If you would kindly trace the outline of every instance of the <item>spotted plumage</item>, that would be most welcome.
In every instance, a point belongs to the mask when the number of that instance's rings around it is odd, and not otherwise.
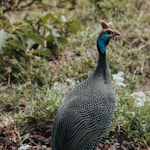
[[[111,81],[109,75],[109,71],[106,58],[106,47],[109,42],[110,38],[114,37],[114,36],[119,34],[119,33],[109,28],[105,22],[101,20],[101,24],[103,28],[102,32],[98,38],[97,43],[98,50],[99,54],[98,64],[95,70],[91,76],[81,83],[75,88],[64,98],[63,102],[58,111],[55,118],[53,126],[52,135],[52,150],[95,150],[102,137],[106,131],[111,122],[114,113],[115,107],[115,96],[111,85]]]

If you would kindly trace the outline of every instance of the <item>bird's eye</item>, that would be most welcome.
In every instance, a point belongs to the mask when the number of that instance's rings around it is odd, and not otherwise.
[[[105,32],[108,34],[111,34],[113,32],[109,30]]]

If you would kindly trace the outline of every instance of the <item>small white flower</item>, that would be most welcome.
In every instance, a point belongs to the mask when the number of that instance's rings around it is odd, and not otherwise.
[[[135,112],[131,112],[131,115],[134,116],[135,114]]]
[[[61,91],[66,88],[66,85],[58,82],[55,82],[53,86],[53,89],[59,91]]]
[[[125,87],[127,86],[123,83],[124,81],[124,73],[122,72],[118,72],[120,73],[114,74],[112,75],[114,82],[115,80],[115,85],[120,87],[121,86]]]
[[[27,144],[25,144],[21,145],[18,149],[19,150],[27,150],[31,148],[31,146]]]
[[[120,82],[116,82],[115,85],[121,87],[126,87],[126,85],[125,84]]]
[[[10,123],[9,119],[5,117],[2,122],[3,122],[6,127],[7,127]]]
[[[124,80],[124,76],[123,78],[124,74],[123,72],[118,72],[120,73],[114,74],[112,75],[113,79],[114,80],[118,82],[123,82]]]
[[[75,80],[70,78],[66,79],[66,80],[71,86],[75,86],[76,84]]]
[[[145,93],[140,91],[139,92],[135,92],[130,95],[133,96],[135,99],[134,103],[135,101],[135,107],[140,107],[144,106],[145,100]]]
[[[60,20],[63,22],[67,22],[67,20],[65,16],[63,15],[62,14]]]

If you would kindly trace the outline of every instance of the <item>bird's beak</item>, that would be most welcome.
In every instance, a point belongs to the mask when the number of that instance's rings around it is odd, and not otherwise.
[[[112,33],[111,38],[115,37],[116,36],[121,34],[117,31],[113,30]]]

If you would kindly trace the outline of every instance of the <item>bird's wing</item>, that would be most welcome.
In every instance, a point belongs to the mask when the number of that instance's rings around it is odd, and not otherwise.
[[[98,124],[93,121],[93,122],[83,119],[80,114],[77,113],[77,112],[72,109],[73,110],[69,110],[67,114],[68,117],[66,121],[66,125],[69,124],[69,128],[66,127],[66,131],[67,135],[65,140],[68,142],[67,148],[68,147],[72,150],[79,150],[85,147],[95,139],[97,138],[101,131],[105,131],[105,127],[102,127],[98,126]]]

